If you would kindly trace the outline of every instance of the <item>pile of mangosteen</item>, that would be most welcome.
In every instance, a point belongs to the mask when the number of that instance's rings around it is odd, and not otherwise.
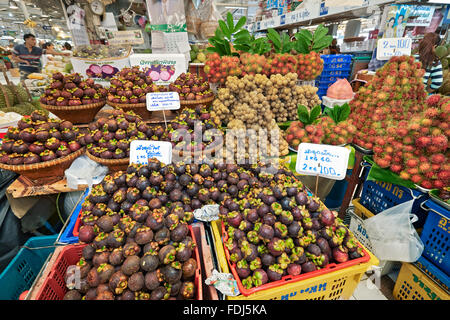
[[[93,299],[146,299],[193,298],[195,289],[192,278],[196,265],[192,255],[192,240],[187,226],[193,221],[193,211],[207,204],[220,204],[219,212],[225,227],[226,237],[225,249],[245,288],[258,287],[268,282],[281,280],[285,275],[299,275],[323,268],[332,263],[341,263],[361,257],[363,253],[354,237],[337,217],[337,213],[329,210],[315,197],[309,196],[290,170],[280,167],[273,174],[266,171],[268,164],[241,165],[218,163],[180,163],[165,165],[154,158],[147,165],[137,164],[130,165],[125,172],[120,171],[107,176],[101,184],[95,185],[82,206],[79,240],[88,244],[78,265],[82,268],[82,289],[73,294],[78,298]]]
[[[117,104],[137,104],[146,102],[146,94],[152,92],[163,92],[168,90],[165,86],[158,86],[154,84],[152,78],[146,74],[145,70],[141,70],[138,65],[130,68],[127,67],[118,72],[110,81],[110,85],[107,97],[107,101]]]
[[[193,73],[181,73],[178,77],[173,83],[169,84],[169,91],[176,92],[179,94],[180,100],[201,100],[209,98],[214,96],[214,94],[210,88],[209,83],[204,77],[192,74]]]
[[[35,110],[30,117],[24,117],[17,122],[17,127],[9,127],[6,136],[2,141],[1,150],[0,162],[4,164],[14,165],[31,164],[48,161],[67,156],[76,151],[82,147],[78,139],[79,131],[70,121],[49,118],[41,111]]]
[[[76,106],[93,104],[103,102],[106,100],[107,94],[107,90],[100,84],[96,84],[93,79],[89,78],[85,80],[83,78],[80,74],[76,73],[65,75],[59,72],[52,74],[52,80],[49,86],[45,89],[44,94],[40,97],[40,102],[45,105],[58,106]]]
[[[123,159],[129,157],[130,149],[130,143],[134,140],[153,140],[157,141],[165,139],[165,129],[160,125],[152,127],[146,124],[140,116],[131,111],[126,112],[116,109],[107,117],[101,117],[88,125],[88,132],[79,135],[80,144],[87,146],[88,152],[93,156],[104,159]]]
[[[198,105],[194,108],[185,108],[168,126],[168,139],[172,142],[173,150],[178,152],[185,151],[191,154],[195,152],[206,150],[211,150],[223,142],[223,141],[217,137],[220,136],[223,140],[223,135],[222,131],[218,130],[217,125],[212,121],[210,112],[206,105]]]

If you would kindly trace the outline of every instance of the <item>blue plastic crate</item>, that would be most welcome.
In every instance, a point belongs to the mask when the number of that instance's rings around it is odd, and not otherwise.
[[[425,257],[421,256],[414,264],[432,279],[448,292],[450,292],[450,277],[432,263],[427,259]]]
[[[47,258],[55,249],[54,244],[58,236],[56,235],[29,238],[27,241],[14,258],[0,275],[0,300],[17,300],[22,292],[29,289],[32,285]]]
[[[350,64],[352,61],[352,55],[348,54],[339,54],[337,55],[321,55],[321,57],[323,60],[324,61],[324,65],[331,64],[340,64],[345,63]]]
[[[366,208],[375,214],[379,213],[385,210],[410,200],[415,199],[412,210],[412,212],[420,219],[413,224],[415,228],[419,228],[424,225],[427,215],[427,211],[422,208],[421,204],[429,199],[429,195],[420,191],[389,183],[380,181],[367,180],[363,183],[363,187],[360,199],[360,203]]]
[[[449,242],[450,234],[450,213],[449,211],[432,200],[428,200],[424,204],[428,211],[428,216],[424,225],[421,237],[424,247],[423,256],[448,275],[450,275],[450,240]]]
[[[344,72],[343,71],[342,75],[338,76],[325,76],[324,78],[323,74],[318,80],[319,84],[328,83],[333,83],[337,81],[339,79],[346,79],[349,77],[350,73],[349,71],[347,72],[348,71]]]
[[[78,237],[73,235],[73,230],[77,219],[81,211],[81,207],[85,199],[88,195],[90,191],[89,192],[89,188],[87,188],[81,199],[71,215],[69,219],[70,219],[69,222],[66,227],[61,234],[61,235],[58,241],[60,243],[69,244],[78,243]]]
[[[349,73],[350,75],[350,70],[332,70],[328,71],[323,71],[321,74],[319,79],[325,78],[328,77],[348,77]]]

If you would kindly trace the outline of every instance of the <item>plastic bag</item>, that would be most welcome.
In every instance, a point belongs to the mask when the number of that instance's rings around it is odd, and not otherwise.
[[[347,79],[338,79],[335,83],[330,86],[327,91],[327,97],[340,100],[351,99],[353,98],[354,94],[351,86]]]
[[[417,216],[411,213],[414,200],[411,200],[379,213],[373,217],[364,221],[365,227],[372,246],[373,252],[379,260],[383,260],[409,262],[415,262],[423,253],[424,245],[412,224],[418,220]]]
[[[78,189],[78,184],[87,184],[91,188],[93,184],[100,183],[106,175],[108,171],[108,168],[99,164],[85,156],[80,156],[82,157],[77,158],[65,172],[65,176],[67,180],[68,187],[74,189]]]

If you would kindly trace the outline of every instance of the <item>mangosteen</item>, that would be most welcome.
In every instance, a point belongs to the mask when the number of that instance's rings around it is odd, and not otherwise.
[[[129,289],[135,292],[140,290],[143,289],[144,285],[144,276],[142,272],[136,272],[129,277],[127,282],[128,286]]]
[[[156,232],[154,236],[154,240],[158,242],[161,245],[167,244],[170,240],[170,232],[168,228],[164,227],[163,227]]]
[[[153,238],[153,232],[150,227],[149,227],[144,226],[138,229],[137,229],[135,237],[134,237],[137,244],[142,245],[149,243]]]
[[[140,265],[140,259],[139,257],[135,255],[131,255],[126,258],[121,267],[121,270],[125,275],[130,276],[135,273],[139,271]]]
[[[178,224],[170,233],[170,237],[172,241],[178,242],[185,238],[188,233],[189,233],[189,229],[187,225],[185,224]]]

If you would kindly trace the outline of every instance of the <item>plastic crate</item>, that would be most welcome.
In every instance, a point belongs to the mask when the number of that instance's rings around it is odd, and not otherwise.
[[[67,290],[65,279],[65,274],[69,266],[76,264],[82,256],[82,250],[88,244],[73,244],[65,246],[51,267],[51,270],[46,278],[44,279],[40,288],[36,295],[35,300],[62,300]],[[198,267],[195,274],[196,296],[197,301],[203,299],[201,267],[201,262],[194,233],[191,226],[189,226],[190,234],[195,245],[194,250],[194,254]]]
[[[352,61],[352,55],[346,54],[339,54],[337,55],[321,55],[321,57],[323,60],[324,61],[324,65],[333,64],[340,64],[345,63],[350,64]]]
[[[342,75],[334,76],[323,76],[323,75],[319,78],[318,79],[319,84],[331,82],[333,83],[337,81],[339,79],[346,79],[349,77],[350,73],[350,71],[344,71]]]
[[[248,295],[244,295],[241,289],[242,285],[239,280],[235,271],[228,263],[225,250],[223,245],[217,245],[216,249],[222,272],[227,273],[232,272],[237,281],[241,295],[234,297],[227,296],[226,299],[231,300],[267,300],[271,299],[292,300],[326,300],[349,299],[353,293],[361,279],[362,275],[373,265],[377,265],[379,260],[364,248],[366,255],[361,258],[350,261],[354,263],[350,265],[346,263],[338,265],[333,264],[330,268],[326,268],[294,277],[290,276],[286,276],[280,281],[270,283],[260,287],[259,289]],[[222,227],[219,221],[212,221],[211,226],[217,244],[223,243],[222,234]]]
[[[74,231],[75,225],[78,219],[79,215],[81,211],[81,206],[84,201],[84,200],[89,193],[89,189],[86,189],[86,190],[81,199],[75,208],[69,219],[69,221],[65,228],[63,229],[59,238],[57,242],[59,243],[66,244],[70,244],[77,243],[78,241],[78,233],[74,236]]]
[[[30,238],[24,245],[2,273],[0,275],[0,300],[17,300],[23,291],[30,289],[34,281],[44,264],[49,255],[55,250],[54,244],[58,235],[52,235],[50,236],[43,236]]]
[[[320,79],[324,79],[327,77],[343,77],[347,78],[350,73],[350,70],[330,70],[328,71],[323,71],[320,76],[319,81]]]
[[[393,294],[394,298],[398,300],[450,300],[450,295],[446,291],[437,284],[419,269],[410,263],[403,263],[399,273],[394,287]]]
[[[421,204],[429,199],[429,194],[402,186],[380,181],[367,180],[363,183],[363,187],[360,199],[360,203],[366,208],[375,214],[379,213],[385,210],[410,200],[415,199],[412,210],[412,212],[420,219],[413,224],[415,228],[419,228],[423,226],[426,220],[427,212],[421,206]]]
[[[450,291],[450,277],[432,263],[429,260],[422,256],[414,263],[414,265],[436,282],[443,288],[448,292]]]
[[[450,234],[450,212],[432,200],[428,200],[424,204],[426,210],[428,210],[428,216],[424,225],[421,237],[422,241],[424,244],[424,249],[423,256],[425,257],[448,275],[450,275],[450,240],[449,242]]]
[[[349,229],[354,235],[361,244],[365,247],[372,252],[373,248],[364,225],[364,220],[370,218],[375,215],[372,213],[359,203],[359,199],[355,199],[352,201],[353,207],[353,211],[351,207],[347,210],[347,217]],[[377,267],[379,271],[381,276],[387,274],[396,269],[400,268],[401,264],[400,262],[384,260],[380,260]]]

